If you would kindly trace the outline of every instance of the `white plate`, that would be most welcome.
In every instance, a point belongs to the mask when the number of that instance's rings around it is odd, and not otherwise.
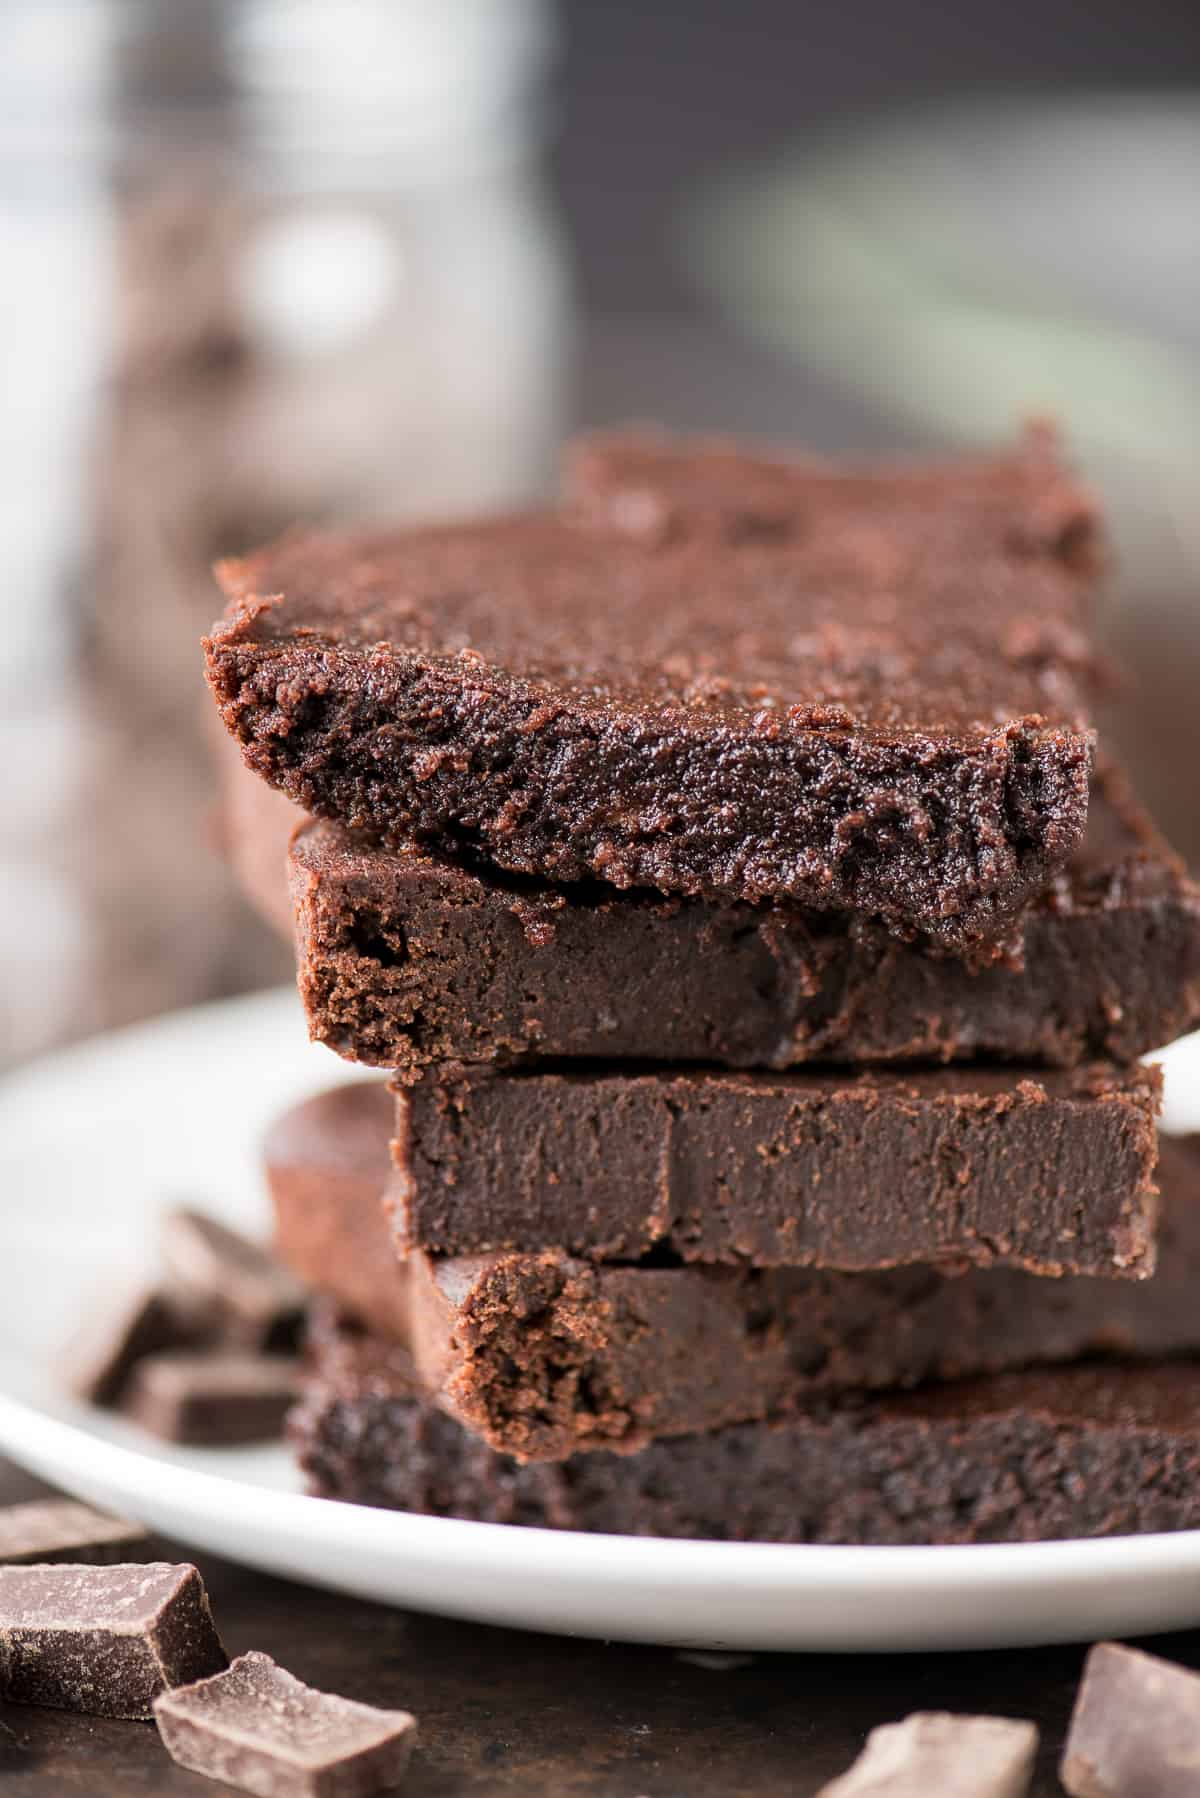
[[[154,1212],[188,1194],[251,1227],[266,1223],[256,1152],[263,1126],[279,1108],[350,1072],[307,1042],[294,995],[275,993],[181,1014],[68,1051],[11,1078],[0,1092],[0,1256],[7,1270],[0,1328],[0,1449],[74,1494],[129,1512],[184,1543],[260,1568],[364,1596],[494,1623],[617,1639],[758,1649],[893,1650],[1029,1644],[1151,1632],[1200,1624],[1200,1532],[1116,1540],[947,1548],[852,1548],[690,1542],[582,1535],[430,1518],[331,1503],[303,1496],[284,1450],[180,1451],[56,1395],[55,1356],[108,1269],[121,1276],[151,1243]],[[1168,1123],[1176,1130],[1200,1125],[1200,1037],[1168,1051]]]

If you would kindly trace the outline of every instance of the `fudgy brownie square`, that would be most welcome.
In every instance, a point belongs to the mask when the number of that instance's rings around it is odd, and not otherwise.
[[[1085,631],[1096,534],[1095,511],[1041,436],[1008,457],[940,469],[850,469],[685,447],[661,455],[649,490],[668,527],[646,532],[625,500],[460,525],[339,537],[295,534],[220,573],[231,604],[207,642],[207,674],[222,715],[252,768],[308,809],[402,845],[413,839],[545,880],[585,879],[724,901],[783,898],[821,910],[857,911],[951,949],[994,940],[1071,854],[1084,830],[1092,746],[1085,689],[1094,660]],[[714,497],[699,509],[669,501],[674,467],[702,466]]]
[[[692,1262],[869,1270],[918,1262],[1024,1267],[1029,1272],[1147,1276],[1154,1266],[1156,1115],[1162,1081],[1156,1069],[1089,1064],[1045,1073],[990,1067],[890,1072],[818,1071],[778,1074],[645,1072],[509,1073],[447,1068],[396,1091],[395,1173],[390,1194],[399,1246],[442,1254],[557,1248],[586,1259],[635,1260],[654,1255]]]

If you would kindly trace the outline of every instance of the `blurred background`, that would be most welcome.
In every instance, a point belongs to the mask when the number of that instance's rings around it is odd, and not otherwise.
[[[928,452],[998,443],[1026,412],[1057,413],[1112,513],[1121,566],[1104,597],[1103,632],[1132,673],[1106,724],[1171,836],[1199,861],[1200,653],[1200,9],[1184,0],[986,0],[746,0],[647,5],[618,0],[0,0],[0,550],[7,596],[0,645],[0,747],[6,787],[0,843],[0,1063],[139,1017],[287,977],[290,954],[237,893],[222,851],[239,842],[239,772],[212,728],[197,640],[219,609],[209,567],[300,518],[406,517],[515,504],[550,490],[558,444],[569,429],[636,418],[773,435],[833,452]]]

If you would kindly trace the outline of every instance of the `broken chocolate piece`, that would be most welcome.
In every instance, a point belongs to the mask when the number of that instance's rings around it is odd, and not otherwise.
[[[144,1357],[133,1371],[122,1407],[125,1414],[149,1432],[166,1440],[200,1446],[229,1446],[268,1439],[280,1434],[284,1419],[297,1391],[298,1363],[282,1356],[213,1352],[194,1355],[168,1354]]]
[[[204,1323],[193,1313],[177,1304],[169,1294],[150,1284],[136,1284],[114,1294],[110,1289],[98,1295],[87,1324],[63,1351],[69,1390],[78,1398],[104,1409],[119,1405],[135,1365],[146,1355],[196,1346],[207,1335]]]
[[[0,1695],[12,1701],[130,1719],[149,1719],[154,1699],[166,1689],[216,1673],[227,1665],[200,1576],[194,1566],[147,1563],[97,1567],[46,1565],[0,1568]]]
[[[163,1215],[160,1234],[161,1251],[172,1289],[180,1293],[191,1306],[212,1316],[215,1333],[228,1343],[238,1342],[248,1348],[294,1349],[305,1295],[295,1280],[264,1248],[209,1214],[182,1205]]]
[[[162,1740],[174,1760],[194,1772],[235,1785],[264,1798],[365,1798],[399,1784],[414,1746],[417,1724],[411,1713],[377,1708],[307,1687],[262,1653],[250,1652],[235,1659],[225,1672],[162,1695],[153,1708]]]
[[[1200,1674],[1166,1660],[1119,1644],[1101,1643],[1089,1651],[1060,1766],[1061,1782],[1072,1798],[1192,1798],[1200,1788]]]
[[[139,1524],[104,1514],[84,1504],[68,1499],[46,1498],[0,1509],[0,1563],[11,1565],[59,1562],[90,1563],[112,1562],[128,1559],[128,1550],[134,1544],[148,1539],[148,1532]]]
[[[275,1433],[290,1393],[291,1365],[284,1357],[296,1353],[302,1324],[304,1292],[293,1276],[262,1248],[214,1218],[182,1206],[165,1214],[160,1235],[167,1276],[161,1285],[136,1284],[114,1297],[109,1291],[98,1297],[93,1318],[65,1352],[65,1360],[76,1368],[68,1383],[77,1396],[100,1407],[130,1409],[147,1428],[181,1441],[241,1441]],[[221,1434],[214,1437],[213,1407],[224,1391],[228,1400]],[[259,1357],[257,1350],[277,1363],[271,1370],[257,1369]],[[190,1390],[184,1393],[184,1369],[190,1370]]]
[[[1032,1722],[931,1712],[911,1714],[902,1721],[871,1730],[861,1756],[845,1774],[822,1787],[817,1798],[934,1798],[1026,1798],[1038,1742],[1038,1730]]]
[[[923,1261],[1022,1267],[1030,1272],[1148,1276],[1154,1265],[1157,1070],[1096,1065],[1041,1073],[988,1067],[869,1073],[530,1073],[450,1068],[397,1090],[396,1171],[390,1196],[400,1248],[449,1255],[554,1249],[596,1260],[634,1260],[655,1252],[687,1260],[868,1270]]]
[[[254,770],[306,808],[400,845],[412,840],[477,852],[492,865],[549,880],[587,879],[715,899],[785,898],[820,909],[878,915],[901,935],[922,930],[946,949],[994,941],[1075,850],[1086,819],[1092,744],[1085,693],[1096,658],[1086,634],[1095,512],[1044,439],[1030,440],[1018,454],[950,469],[835,469],[750,453],[726,455],[717,478],[739,516],[746,492],[771,484],[784,528],[715,533],[684,508],[662,540],[561,511],[342,538],[297,534],[218,572],[231,604],[206,643],[209,681],[223,718]],[[707,453],[673,445],[663,462]]]

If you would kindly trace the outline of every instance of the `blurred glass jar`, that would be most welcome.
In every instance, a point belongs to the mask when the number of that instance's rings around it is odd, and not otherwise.
[[[289,957],[236,898],[211,825],[215,734],[200,677],[198,638],[218,609],[210,566],[299,519],[419,516],[515,503],[546,484],[559,434],[568,302],[558,243],[539,165],[552,32],[541,0],[140,0],[27,0],[6,10],[13,106],[0,103],[0,195],[6,235],[5,415],[0,425],[0,551],[19,576],[18,622],[0,656],[0,685],[25,699],[5,728],[28,767],[28,814],[5,841],[13,866],[3,916],[6,1055],[284,974]]]

